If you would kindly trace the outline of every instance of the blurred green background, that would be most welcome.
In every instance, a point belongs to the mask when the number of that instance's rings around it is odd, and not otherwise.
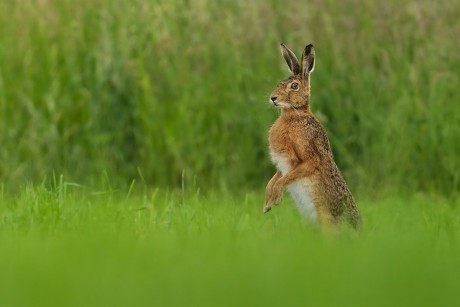
[[[280,1],[179,1],[60,0],[20,1],[0,1],[0,180],[8,187],[15,187],[27,181],[38,182],[54,173],[64,174],[67,180],[85,184],[106,173],[117,184],[129,184],[134,179],[143,180],[148,186],[163,187],[181,186],[186,181],[207,189],[261,189],[274,171],[268,156],[267,131],[279,113],[267,104],[267,98],[278,81],[289,76],[278,46],[283,41],[299,54],[306,44],[312,43],[316,46],[317,63],[312,82],[312,109],[327,128],[337,162],[354,192],[373,193],[377,191],[397,191],[401,193],[420,191],[451,195],[460,189],[460,54],[457,47],[460,34],[460,2],[447,0],[435,1]]]

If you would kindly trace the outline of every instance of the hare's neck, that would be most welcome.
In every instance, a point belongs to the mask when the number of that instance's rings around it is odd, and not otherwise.
[[[303,106],[299,108],[293,108],[285,109],[283,110],[281,115],[287,117],[299,117],[308,116],[312,114],[310,108],[308,104],[307,106]]]

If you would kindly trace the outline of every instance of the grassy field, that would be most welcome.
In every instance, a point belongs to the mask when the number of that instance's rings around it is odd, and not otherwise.
[[[2,0],[0,10],[0,306],[185,306],[259,305],[304,306],[460,306],[458,291],[460,280],[460,141],[460,54],[457,47],[460,34],[460,1],[396,0],[293,1],[129,0]],[[281,41],[299,53],[308,42],[316,45],[316,67],[312,77],[312,109],[327,129],[336,160],[362,211],[365,226],[359,233],[345,229],[338,235],[327,234],[302,221],[289,200],[268,214],[262,215],[263,188],[274,171],[267,150],[267,130],[279,114],[266,101],[277,82],[289,75],[279,51]]]
[[[86,188],[61,183],[52,189],[28,186],[13,198],[2,197],[0,209],[0,305],[8,306],[277,306],[454,306],[459,304],[458,289],[460,274],[458,259],[460,252],[460,203],[420,195],[405,199],[359,199],[365,223],[359,233],[345,229],[342,233],[334,235],[317,230],[301,220],[289,198],[279,207],[268,214],[261,214],[262,193],[251,192],[236,196],[228,195],[201,196],[196,192],[178,191],[174,192],[148,191],[134,187],[131,191],[92,191]]]

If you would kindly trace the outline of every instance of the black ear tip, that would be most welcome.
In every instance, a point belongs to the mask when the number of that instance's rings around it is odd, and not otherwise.
[[[305,49],[305,50],[309,52],[314,49],[314,48],[313,44],[308,44]]]

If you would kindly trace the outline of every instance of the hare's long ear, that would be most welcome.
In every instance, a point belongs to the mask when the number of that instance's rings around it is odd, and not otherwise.
[[[298,60],[294,53],[287,47],[283,44],[281,44],[281,51],[284,58],[289,67],[289,69],[293,75],[301,74],[300,73],[300,65]]]
[[[314,71],[315,65],[315,53],[314,48],[312,44],[308,44],[310,45],[307,45],[303,52],[302,57],[301,66],[301,70],[302,76],[306,79],[308,78],[310,73]]]

